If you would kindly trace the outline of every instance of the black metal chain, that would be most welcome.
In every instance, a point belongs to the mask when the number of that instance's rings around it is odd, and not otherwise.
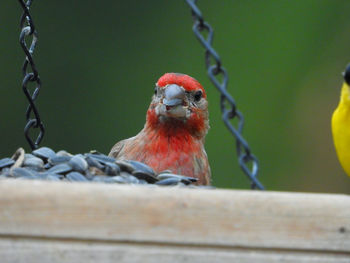
[[[190,6],[194,20],[193,31],[198,40],[205,49],[205,61],[208,75],[211,81],[221,94],[220,102],[223,121],[236,140],[236,152],[237,150],[239,164],[243,172],[247,175],[251,182],[252,189],[259,189],[263,191],[264,187],[257,178],[259,169],[258,159],[253,155],[247,142],[242,136],[242,132],[244,124],[244,119],[242,113],[237,110],[236,104],[234,98],[227,92],[228,78],[227,72],[222,65],[221,60],[218,54],[212,46],[213,36],[214,31],[210,25],[204,20],[200,10],[199,9],[196,4],[196,0],[186,0],[187,4]],[[238,123],[237,128],[231,123],[235,117],[238,119]],[[204,34],[208,34],[205,38]],[[219,80],[220,77],[222,81]]]
[[[35,103],[34,103],[39,93],[41,86],[41,81],[36,67],[33,58],[34,49],[35,49],[38,38],[38,35],[36,30],[31,16],[29,12],[29,9],[33,1],[34,0],[28,0],[25,4],[23,0],[18,0],[23,10],[23,14],[21,16],[20,23],[21,31],[19,39],[22,48],[26,56],[25,60],[22,67],[23,76],[22,87],[23,91],[25,94],[29,103],[26,112],[26,118],[27,122],[25,126],[24,131],[25,137],[29,144],[32,149],[36,149],[40,143],[44,136],[45,130]],[[31,128],[36,129],[40,129],[39,133],[34,142],[29,134]],[[35,89],[31,95],[27,87],[29,82],[35,82]],[[31,37],[31,41],[29,50],[26,43],[26,36],[27,38]]]

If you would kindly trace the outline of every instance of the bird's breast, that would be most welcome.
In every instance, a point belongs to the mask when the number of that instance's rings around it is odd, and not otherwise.
[[[333,138],[338,158],[342,166],[346,173],[350,176],[350,108],[340,104],[333,114],[332,119],[332,130]]]
[[[164,133],[158,131],[156,132],[141,134],[136,138],[132,144],[126,145],[124,158],[142,162],[150,166],[158,173],[165,170],[169,170],[174,173],[198,178],[201,184],[208,184],[210,174],[208,161],[202,140],[193,137],[189,134],[179,132],[174,134]],[[140,141],[140,138],[147,138],[144,140]]]

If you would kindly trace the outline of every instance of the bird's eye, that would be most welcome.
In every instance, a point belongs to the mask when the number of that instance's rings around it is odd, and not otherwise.
[[[155,95],[157,95],[157,87],[155,87],[154,92]]]
[[[345,82],[349,85],[350,85],[350,63],[346,68],[344,73],[343,74]]]
[[[195,92],[194,97],[195,101],[199,101],[202,97],[202,92],[203,91],[199,90]]]

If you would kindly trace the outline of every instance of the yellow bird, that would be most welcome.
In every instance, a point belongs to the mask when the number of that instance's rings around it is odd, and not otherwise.
[[[340,100],[338,106],[334,112],[332,118],[332,131],[334,143],[338,158],[343,168],[349,177],[350,175],[350,63],[343,74],[344,78],[344,82],[342,87],[341,92]]]

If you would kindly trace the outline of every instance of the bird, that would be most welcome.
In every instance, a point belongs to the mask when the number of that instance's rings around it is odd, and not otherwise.
[[[142,162],[153,168],[155,172],[159,173],[166,170],[176,174],[198,178],[197,185],[211,185],[211,172],[207,155],[204,147],[205,137],[209,129],[209,119],[207,95],[202,85],[195,79],[188,75],[180,73],[166,73],[157,80],[151,102],[146,114],[146,121],[144,127],[136,136],[120,141],[113,146],[108,156],[123,160],[132,160]]]
[[[350,176],[350,63],[343,74],[344,80],[341,90],[340,100],[337,107],[333,113],[331,122],[333,139],[337,155],[340,163],[347,175]]]

